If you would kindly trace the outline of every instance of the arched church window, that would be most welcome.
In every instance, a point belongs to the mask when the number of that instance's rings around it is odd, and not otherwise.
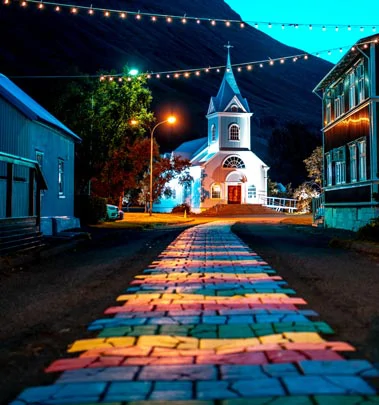
[[[235,141],[239,141],[240,139],[240,129],[238,125],[236,124],[231,124],[229,128],[229,140]]]
[[[238,112],[238,106],[234,104],[231,106],[231,112]]]
[[[211,198],[214,199],[220,199],[221,197],[221,186],[218,184],[213,184],[211,188]]]
[[[237,156],[230,156],[232,157],[228,157],[224,162],[223,167],[226,168],[238,168],[243,169],[245,168],[245,164],[242,160],[242,159]]]
[[[213,124],[211,127],[211,140],[213,143],[216,139],[216,126]]]

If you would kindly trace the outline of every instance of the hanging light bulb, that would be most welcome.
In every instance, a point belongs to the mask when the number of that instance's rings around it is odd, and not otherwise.
[[[200,19],[197,19],[196,22],[198,24],[202,23],[201,22]]]
[[[60,6],[56,6],[55,9],[56,12],[60,12],[61,8],[60,10]]]
[[[331,56],[331,51],[330,50],[327,52],[329,56],[330,54]]]
[[[123,12],[121,13],[120,14],[120,18],[125,19],[127,15],[125,15],[127,14]]]
[[[375,32],[376,32],[376,27],[372,27],[372,31]]]
[[[322,31],[326,31],[326,27],[324,25],[322,28]]]
[[[226,21],[225,24],[228,28],[230,25],[230,21]]]
[[[198,71],[196,71],[195,74],[196,76],[200,76],[200,72]]]
[[[342,47],[341,49],[340,47],[339,52],[342,53],[343,51]]]
[[[141,19],[141,16],[138,12],[136,15],[136,19],[139,20]]]
[[[281,64],[284,64],[285,62],[284,58],[283,60],[282,58],[280,61]]]
[[[156,78],[160,78],[160,74],[158,74],[157,73]]]
[[[238,72],[241,72],[242,70],[241,66],[240,68],[239,66],[237,69]]]
[[[241,22],[240,24],[240,28],[244,29],[243,28],[245,27],[245,23]]]
[[[154,23],[155,22],[157,21],[157,17],[156,16],[152,16],[151,19]]]
[[[219,67],[218,69],[217,67],[216,72],[219,73],[220,71]]]
[[[305,55],[304,58],[306,61],[308,59],[308,55]]]
[[[339,27],[337,25],[335,28],[336,33],[337,32],[339,31]]]
[[[261,62],[259,66],[261,68],[263,68],[263,64]]]
[[[110,16],[110,12],[109,11],[105,11],[104,14],[105,17],[109,17]]]
[[[254,23],[256,24],[254,25],[257,30],[259,27],[258,23]]]
[[[296,62],[297,61],[297,57],[294,57],[293,60],[293,62]]]
[[[351,27],[350,24],[347,28],[348,31],[351,31]]]
[[[281,27],[282,29],[283,31],[285,29],[285,25],[283,23]]]
[[[88,11],[89,16],[90,15],[93,15],[94,14],[94,10],[92,9],[92,5],[91,7]]]
[[[151,77],[151,74],[147,74],[147,79],[151,79],[152,75]]]
[[[76,7],[73,7],[71,10],[72,14],[77,14],[78,10]]]
[[[270,66],[274,65],[274,61],[272,60],[270,60],[269,63],[269,65],[272,65]]]
[[[5,5],[9,5],[10,4],[10,0],[4,0],[3,4]]]
[[[38,4],[38,9],[42,10],[43,8],[44,10],[44,5],[42,1]]]
[[[184,16],[181,21],[182,21],[183,24],[186,24],[187,22],[187,20]]]
[[[309,30],[312,30],[313,28],[313,26],[311,25],[309,25]]]
[[[272,24],[270,23],[268,23],[268,28],[271,29],[272,28]]]
[[[361,26],[360,28],[360,32],[363,32],[364,31],[364,27]]]
[[[188,72],[185,72],[184,75],[187,79],[190,75]]]
[[[22,7],[26,7],[27,6],[27,2],[26,1],[22,1],[21,5]]]
[[[299,25],[297,24],[295,24],[295,29],[298,29],[299,27]]]
[[[168,74],[167,73],[166,78],[170,78],[170,75]]]
[[[216,25],[216,21],[214,20],[212,20],[211,23],[212,26],[215,26]]]
[[[172,21],[172,17],[168,16],[170,17],[167,17],[166,21],[169,23],[173,22]]]
[[[179,78],[180,75],[177,73],[173,76],[176,78]]]
[[[247,68],[247,70],[250,70],[248,71],[252,70],[252,66],[250,65],[248,65]]]

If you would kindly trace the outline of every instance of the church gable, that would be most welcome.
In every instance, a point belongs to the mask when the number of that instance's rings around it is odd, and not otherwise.
[[[224,112],[241,112],[245,113],[248,112],[245,108],[245,107],[241,102],[236,95],[235,95],[229,102],[224,110]]]
[[[213,96],[210,101],[210,103],[208,109],[207,115],[211,114],[217,111],[216,110],[214,103]]]

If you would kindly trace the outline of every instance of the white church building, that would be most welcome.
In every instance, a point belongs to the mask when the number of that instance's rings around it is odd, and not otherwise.
[[[269,168],[251,149],[251,134],[250,123],[252,114],[246,99],[242,97],[233,73],[228,44],[227,66],[217,96],[211,98],[206,117],[208,121],[208,133],[206,137],[183,143],[173,153],[191,161],[190,173],[193,179],[190,187],[183,187],[174,180],[168,185],[173,191],[173,195],[169,198],[163,197],[160,201],[154,202],[153,212],[170,212],[172,208],[186,202],[191,208],[192,212],[199,213],[218,204],[257,204],[262,203],[262,198],[267,197],[267,172]]]

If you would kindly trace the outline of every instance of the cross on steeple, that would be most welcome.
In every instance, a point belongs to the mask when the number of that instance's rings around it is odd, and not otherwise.
[[[226,48],[227,48],[227,61],[226,70],[229,71],[231,70],[230,53],[230,48],[234,48],[233,47],[230,43],[230,41],[228,41],[228,44],[223,46]]]

